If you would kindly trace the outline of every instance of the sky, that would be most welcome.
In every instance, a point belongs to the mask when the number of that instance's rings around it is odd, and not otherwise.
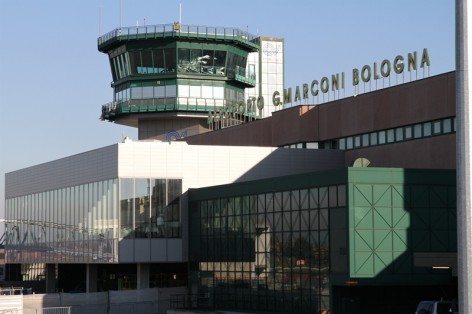
[[[98,120],[102,105],[112,100],[111,77],[107,56],[97,51],[97,38],[101,28],[102,34],[120,26],[120,0],[40,0],[0,0],[0,219],[4,211],[4,173],[119,142],[125,135],[137,140],[136,129]],[[179,2],[182,3],[182,24],[235,27],[260,35],[281,37],[285,38],[285,85],[291,88],[334,73],[345,71],[348,78],[352,68],[383,61],[386,57],[391,60],[397,55],[428,48],[431,60],[431,76],[451,71],[455,68],[454,0],[340,0],[320,1],[240,0],[236,1],[208,0],[122,0],[122,26],[129,26],[173,23],[179,16]],[[99,10],[102,17],[99,24]]]

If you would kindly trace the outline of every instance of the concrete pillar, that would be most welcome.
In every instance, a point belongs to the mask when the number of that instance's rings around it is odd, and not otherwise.
[[[469,64],[468,56],[472,51],[472,44],[469,51],[469,44],[472,38],[472,1],[466,0],[456,0],[456,131],[456,156],[457,178],[457,199],[458,265],[459,305],[460,313],[472,313],[472,212],[471,207],[472,197],[471,180],[472,170],[471,157],[472,149],[471,145],[472,141],[471,118],[472,111],[469,103],[472,90],[472,81],[468,79],[471,72],[472,60]],[[469,37],[469,31],[471,31],[471,37]]]
[[[56,264],[46,264],[46,289],[46,293],[55,293],[56,291]]]
[[[92,292],[97,292],[97,265],[93,264],[86,264],[86,291],[87,293]]]
[[[149,264],[137,264],[137,289],[144,289],[149,288],[149,281],[150,269]]]

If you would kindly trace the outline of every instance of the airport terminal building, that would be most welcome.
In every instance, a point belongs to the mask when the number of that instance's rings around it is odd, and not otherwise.
[[[316,96],[346,84],[345,73],[294,89],[295,105],[290,106],[288,88],[283,94],[283,38],[256,37],[236,29],[175,25],[120,28],[98,39],[99,50],[108,54],[112,71],[114,101],[102,107],[101,119],[139,128],[139,141],[130,140],[6,174],[6,263],[21,271],[24,280],[43,279],[46,291],[100,291],[186,285],[189,296],[198,295],[201,302],[192,303],[201,309],[293,313],[395,313],[413,310],[420,299],[454,298],[457,293],[456,257],[455,150],[455,74],[451,72],[310,106],[308,95]],[[409,55],[404,62],[385,62],[357,73],[362,81],[395,71],[412,71],[429,64],[429,55]],[[278,104],[277,92],[285,104]]]

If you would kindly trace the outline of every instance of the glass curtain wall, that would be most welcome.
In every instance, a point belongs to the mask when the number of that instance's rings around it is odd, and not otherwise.
[[[198,49],[194,49],[178,48],[178,73],[196,73],[217,75],[226,76],[226,51],[216,50]]]
[[[120,181],[120,190],[121,238],[176,238],[180,237],[180,198],[182,191],[182,179],[156,179],[122,178]]]
[[[74,263],[117,262],[118,218],[118,179],[107,180],[53,190],[6,199],[6,251],[8,263]]]
[[[316,187],[307,189],[206,200],[192,204],[190,221],[200,222],[192,225],[198,230],[191,230],[190,241],[192,260],[198,261],[198,266],[191,278],[198,278],[199,292],[210,293],[210,304],[217,309],[235,309],[247,311],[259,311],[298,313],[319,313],[324,310],[329,311],[330,292],[329,285],[329,210],[336,207],[345,207],[345,185]]]

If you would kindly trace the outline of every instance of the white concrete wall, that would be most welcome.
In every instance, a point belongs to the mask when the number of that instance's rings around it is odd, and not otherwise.
[[[18,314],[23,313],[23,296],[21,295],[0,295],[0,313],[12,313]]]
[[[118,166],[118,176],[124,178],[181,178],[183,196],[181,212],[182,229],[182,242],[180,246],[174,239],[136,239],[124,240],[120,241],[119,262],[146,262],[142,253],[143,249],[151,247],[149,254],[152,258],[148,261],[175,261],[180,256],[182,261],[187,261],[188,217],[187,218],[188,206],[186,191],[190,188],[197,188],[272,177],[338,168],[344,167],[344,152],[333,150],[290,149],[283,148],[261,147],[223,146],[189,145],[184,142],[178,142],[136,141],[118,144],[119,161]],[[180,251],[176,252],[176,245]]]

